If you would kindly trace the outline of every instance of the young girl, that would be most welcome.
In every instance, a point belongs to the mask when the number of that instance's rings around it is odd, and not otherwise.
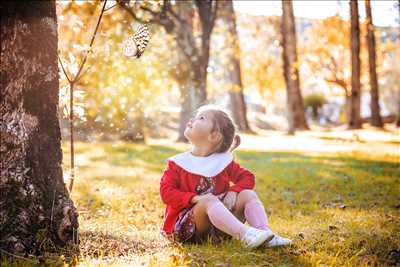
[[[291,240],[274,234],[269,227],[266,213],[262,204],[253,189],[255,185],[255,178],[253,174],[234,161],[231,153],[240,143],[240,138],[235,133],[235,128],[231,118],[223,110],[206,106],[199,109],[195,118],[191,119],[187,125],[184,134],[192,145],[191,151],[182,153],[168,159],[168,166],[161,179],[160,186],[161,199],[167,205],[164,216],[163,233],[181,242],[200,242],[208,238],[215,242],[219,242],[226,234],[240,240],[245,247],[253,248],[265,244],[269,247],[291,244]],[[246,220],[249,226],[244,224]]]

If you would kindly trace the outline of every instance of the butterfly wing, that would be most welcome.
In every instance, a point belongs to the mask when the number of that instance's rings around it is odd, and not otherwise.
[[[145,25],[141,25],[136,32],[133,37],[134,40],[137,48],[137,52],[136,57],[139,58],[143,53],[150,39],[150,33],[147,27],[147,25],[143,24]]]
[[[133,37],[131,37],[124,41],[123,48],[123,52],[125,56],[130,57],[136,57],[138,52],[137,46],[135,42]]]

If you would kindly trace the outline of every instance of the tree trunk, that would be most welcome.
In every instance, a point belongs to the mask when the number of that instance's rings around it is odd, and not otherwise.
[[[193,35],[193,25],[194,7],[190,4],[180,3],[177,5],[178,15],[184,19],[186,23],[186,27],[181,27],[176,33],[176,41],[178,46],[177,53],[178,60],[177,71],[175,74],[175,78],[179,85],[181,96],[181,107],[179,123],[178,136],[177,141],[184,142],[188,141],[184,135],[184,130],[194,111],[200,104],[206,100],[204,93],[198,93],[206,89],[203,87],[196,86],[196,81],[202,78],[195,75],[199,75],[199,71],[195,69],[198,65],[198,62],[190,62],[196,58],[191,56],[196,53],[192,39],[187,37]]]
[[[252,132],[249,126],[247,118],[247,111],[246,104],[244,98],[242,81],[240,65],[240,48],[236,25],[236,19],[234,10],[232,0],[227,0],[229,1],[223,2],[224,6],[224,19],[228,27],[228,39],[229,47],[227,47],[227,51],[228,63],[227,63],[229,75],[228,76],[230,86],[229,91],[231,106],[231,110],[235,123],[237,126],[239,131],[246,132]]]
[[[0,126],[1,142],[0,218],[1,222],[0,230],[1,234],[0,248],[12,252],[30,252],[40,250],[43,241],[51,240],[57,245],[63,245],[74,238],[78,226],[77,213],[63,181],[62,164],[61,137],[57,115],[59,83],[57,56],[57,28],[55,1],[18,2],[8,1],[1,3],[1,97],[2,101],[0,106],[1,116]]]
[[[281,27],[282,39],[284,76],[287,90],[287,104],[289,128],[289,134],[293,134],[296,129],[302,130],[309,129],[305,117],[303,100],[300,89],[299,71],[298,68],[299,67],[297,55],[297,51],[295,23],[293,12],[292,0],[282,0],[282,8],[283,10],[281,22]]]
[[[396,122],[396,126],[399,127],[400,127],[400,91],[399,89],[398,96],[398,110]],[[400,15],[400,0],[398,0],[398,5],[399,17]],[[398,39],[400,39],[400,26],[399,29],[399,34]]]
[[[374,31],[374,27],[372,19],[371,10],[370,0],[365,0],[366,17],[367,25],[367,36],[366,36],[368,48],[369,70],[370,87],[371,103],[370,101],[371,111],[371,120],[372,118],[371,124],[376,127],[383,127],[382,119],[380,114],[379,97],[378,79],[376,69],[376,45]]]
[[[181,102],[181,106],[179,122],[178,137],[177,141],[184,142],[188,141],[184,135],[184,131],[188,122],[193,114],[194,109],[195,111],[195,106],[192,101],[195,101],[195,95],[196,86],[195,81],[193,77],[193,72],[190,68],[190,63],[188,62],[180,49],[178,49],[177,54],[178,60],[177,71],[174,75],[177,82],[179,86],[181,96],[180,97]]]
[[[351,24],[351,74],[351,91],[350,114],[349,129],[360,129],[362,125],[361,126],[360,109],[360,98],[361,94],[360,75],[361,68],[360,55],[360,30],[359,25],[358,4],[356,0],[350,0]]]
[[[146,23],[150,21],[157,23],[163,26],[168,33],[173,35],[178,46],[177,53],[183,55],[184,59],[179,59],[180,64],[184,64],[183,68],[187,70],[185,79],[178,78],[182,97],[181,116],[178,137],[178,141],[187,141],[183,134],[186,124],[194,110],[207,102],[207,94],[206,90],[207,82],[207,70],[210,51],[209,52],[211,34],[214,24],[218,7],[218,1],[214,0],[204,1],[196,0],[194,1],[163,1],[159,12],[153,11],[149,8],[147,3],[138,3],[138,9],[150,16],[145,20],[137,16],[138,12],[132,11],[129,5],[129,1],[117,1],[119,5],[123,8],[136,20]],[[190,103],[187,102],[190,96]],[[179,70],[183,66],[178,66]]]
[[[178,82],[180,86],[181,96],[181,113],[178,136],[178,141],[188,142],[184,136],[184,132],[187,123],[195,111],[199,107],[207,102],[207,94],[206,90],[207,82],[207,70],[210,51],[210,40],[211,34],[214,24],[214,19],[211,19],[212,15],[212,2],[198,1],[196,3],[199,21],[201,28],[201,44],[196,46],[196,30],[193,28],[195,11],[193,4],[190,2],[176,2],[179,17],[185,21],[176,27],[176,39],[178,47],[179,67]]]
[[[351,97],[350,93],[347,93],[346,91],[345,100],[345,117],[348,124],[350,122],[351,114],[350,116],[351,110]]]

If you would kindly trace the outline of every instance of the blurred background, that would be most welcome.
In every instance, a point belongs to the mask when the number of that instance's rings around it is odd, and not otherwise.
[[[150,138],[166,138],[183,141],[182,129],[190,116],[199,105],[209,103],[226,108],[234,118],[239,130],[248,133],[259,133],[263,131],[285,131],[289,130],[287,97],[282,52],[282,2],[275,1],[220,1],[215,15],[211,7],[188,1],[173,1],[166,7],[159,1],[108,1],[93,47],[85,67],[87,71],[75,86],[74,103],[76,138],[83,141],[116,140],[143,142]],[[296,107],[297,112],[303,113],[308,129],[328,131],[349,128],[351,89],[350,9],[348,1],[295,1],[293,4],[297,51],[296,67],[299,72],[299,86],[303,107]],[[400,88],[399,1],[372,1],[371,5],[376,45],[376,68],[379,90],[379,113],[386,126],[395,129],[400,107]],[[59,44],[59,54],[69,74],[76,73],[94,31],[103,1],[58,1],[57,5]],[[368,62],[367,33],[364,2],[359,1],[360,23],[361,95],[360,113],[362,122],[367,123],[371,120],[371,97]],[[126,58],[122,52],[122,44],[142,23],[147,23],[151,33],[151,39],[143,55],[138,59]],[[60,116],[63,138],[69,138],[69,83],[60,71]]]

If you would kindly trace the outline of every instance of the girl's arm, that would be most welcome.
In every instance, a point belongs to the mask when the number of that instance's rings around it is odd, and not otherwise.
[[[241,167],[238,163],[237,163],[233,161],[232,162],[227,169],[227,171],[231,181],[235,184],[231,186],[230,185],[229,191],[237,192],[238,193],[243,190],[246,189],[253,189],[255,185],[255,177],[253,173],[246,169]]]
[[[193,192],[187,192],[179,190],[179,175],[175,168],[174,164],[169,160],[167,169],[165,170],[160,182],[160,193],[162,201],[166,204],[171,206],[176,209],[182,209],[188,207],[192,205],[190,201],[197,194]]]

